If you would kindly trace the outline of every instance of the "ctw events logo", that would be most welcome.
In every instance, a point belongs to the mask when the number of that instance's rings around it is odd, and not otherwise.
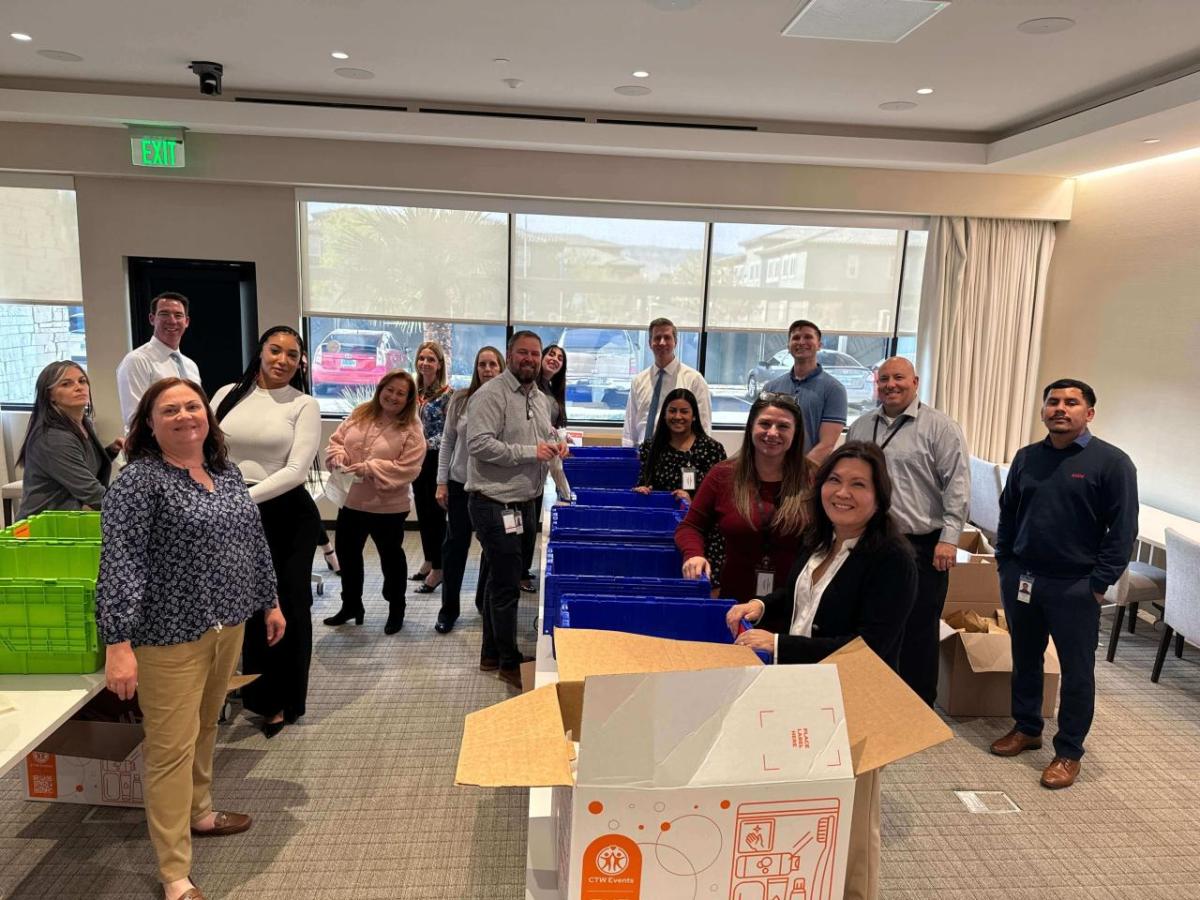
[[[629,865],[629,857],[625,850],[615,845],[609,845],[602,848],[596,855],[596,866],[599,871],[608,875],[619,875],[626,871]]]

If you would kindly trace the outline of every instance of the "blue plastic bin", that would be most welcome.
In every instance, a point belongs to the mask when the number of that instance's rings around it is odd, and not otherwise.
[[[568,458],[593,459],[638,459],[638,451],[637,447],[603,446],[594,445],[590,446],[576,446],[570,448],[570,454]]]
[[[564,594],[569,593],[623,597],[654,596],[674,596],[699,599],[707,598],[712,590],[708,580],[685,580],[680,575],[682,563],[680,555],[674,547],[653,547],[623,544],[552,543],[547,544],[546,571],[543,587],[542,633],[550,634],[558,621],[560,600]]]
[[[569,457],[563,460],[564,473],[573,488],[632,488],[636,484],[640,470],[640,462],[635,458],[574,458]]]
[[[646,494],[636,493],[630,489],[576,488],[573,484],[576,506],[619,507],[629,509],[681,509],[685,504],[668,492],[663,491]]]
[[[663,509],[640,510],[623,508],[589,506],[560,506],[551,511],[551,540],[595,543],[599,542],[664,545],[673,546],[675,529],[685,514],[677,510]]]
[[[726,613],[733,604],[732,600],[654,596],[623,598],[609,596],[568,593],[561,597],[559,627],[610,630],[663,638],[730,644],[733,640],[725,621]]]

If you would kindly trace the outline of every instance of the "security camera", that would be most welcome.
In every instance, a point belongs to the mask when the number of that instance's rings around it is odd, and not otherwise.
[[[223,64],[205,61],[192,61],[188,67],[198,76],[200,91],[203,95],[220,95],[222,91]]]

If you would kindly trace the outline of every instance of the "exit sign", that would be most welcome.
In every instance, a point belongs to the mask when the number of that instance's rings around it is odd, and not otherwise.
[[[131,137],[132,164],[136,166],[164,168],[183,168],[185,164],[185,150],[183,141],[165,137],[147,137]]]

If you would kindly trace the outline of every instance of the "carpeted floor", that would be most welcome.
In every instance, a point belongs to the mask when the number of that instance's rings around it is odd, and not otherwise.
[[[269,742],[242,713],[222,729],[216,760],[216,794],[222,806],[254,814],[255,826],[241,837],[195,842],[195,877],[210,898],[377,898],[381,900],[515,900],[525,895],[526,792],[454,788],[453,777],[463,714],[511,695],[495,677],[477,672],[479,625],[473,608],[474,560],[468,574],[461,625],[446,637],[431,631],[441,595],[411,596],[405,629],[391,639],[383,635],[384,603],[369,600],[366,625],[329,629],[318,622],[339,606],[336,577],[313,607],[316,638],[308,716]],[[1115,664],[1098,661],[1099,701],[1081,781],[1065,792],[1047,792],[1036,783],[1051,748],[1006,761],[987,754],[986,745],[1009,726],[1003,719],[954,721],[956,740],[886,769],[884,784],[882,896],[885,900],[1083,898],[1200,898],[1200,651],[1189,646],[1182,661],[1169,655],[1160,685],[1148,681],[1158,632],[1142,623],[1136,636],[1123,635]],[[17,772],[0,779],[0,896],[8,898],[154,898],[157,894],[154,864],[141,811],[25,802]],[[1003,791],[1021,810],[1015,814],[971,814],[953,790]],[[531,650],[535,600],[527,594],[522,603],[522,634]],[[368,596],[378,596],[378,559],[368,555]],[[407,541],[411,569],[420,561],[416,533]]]

